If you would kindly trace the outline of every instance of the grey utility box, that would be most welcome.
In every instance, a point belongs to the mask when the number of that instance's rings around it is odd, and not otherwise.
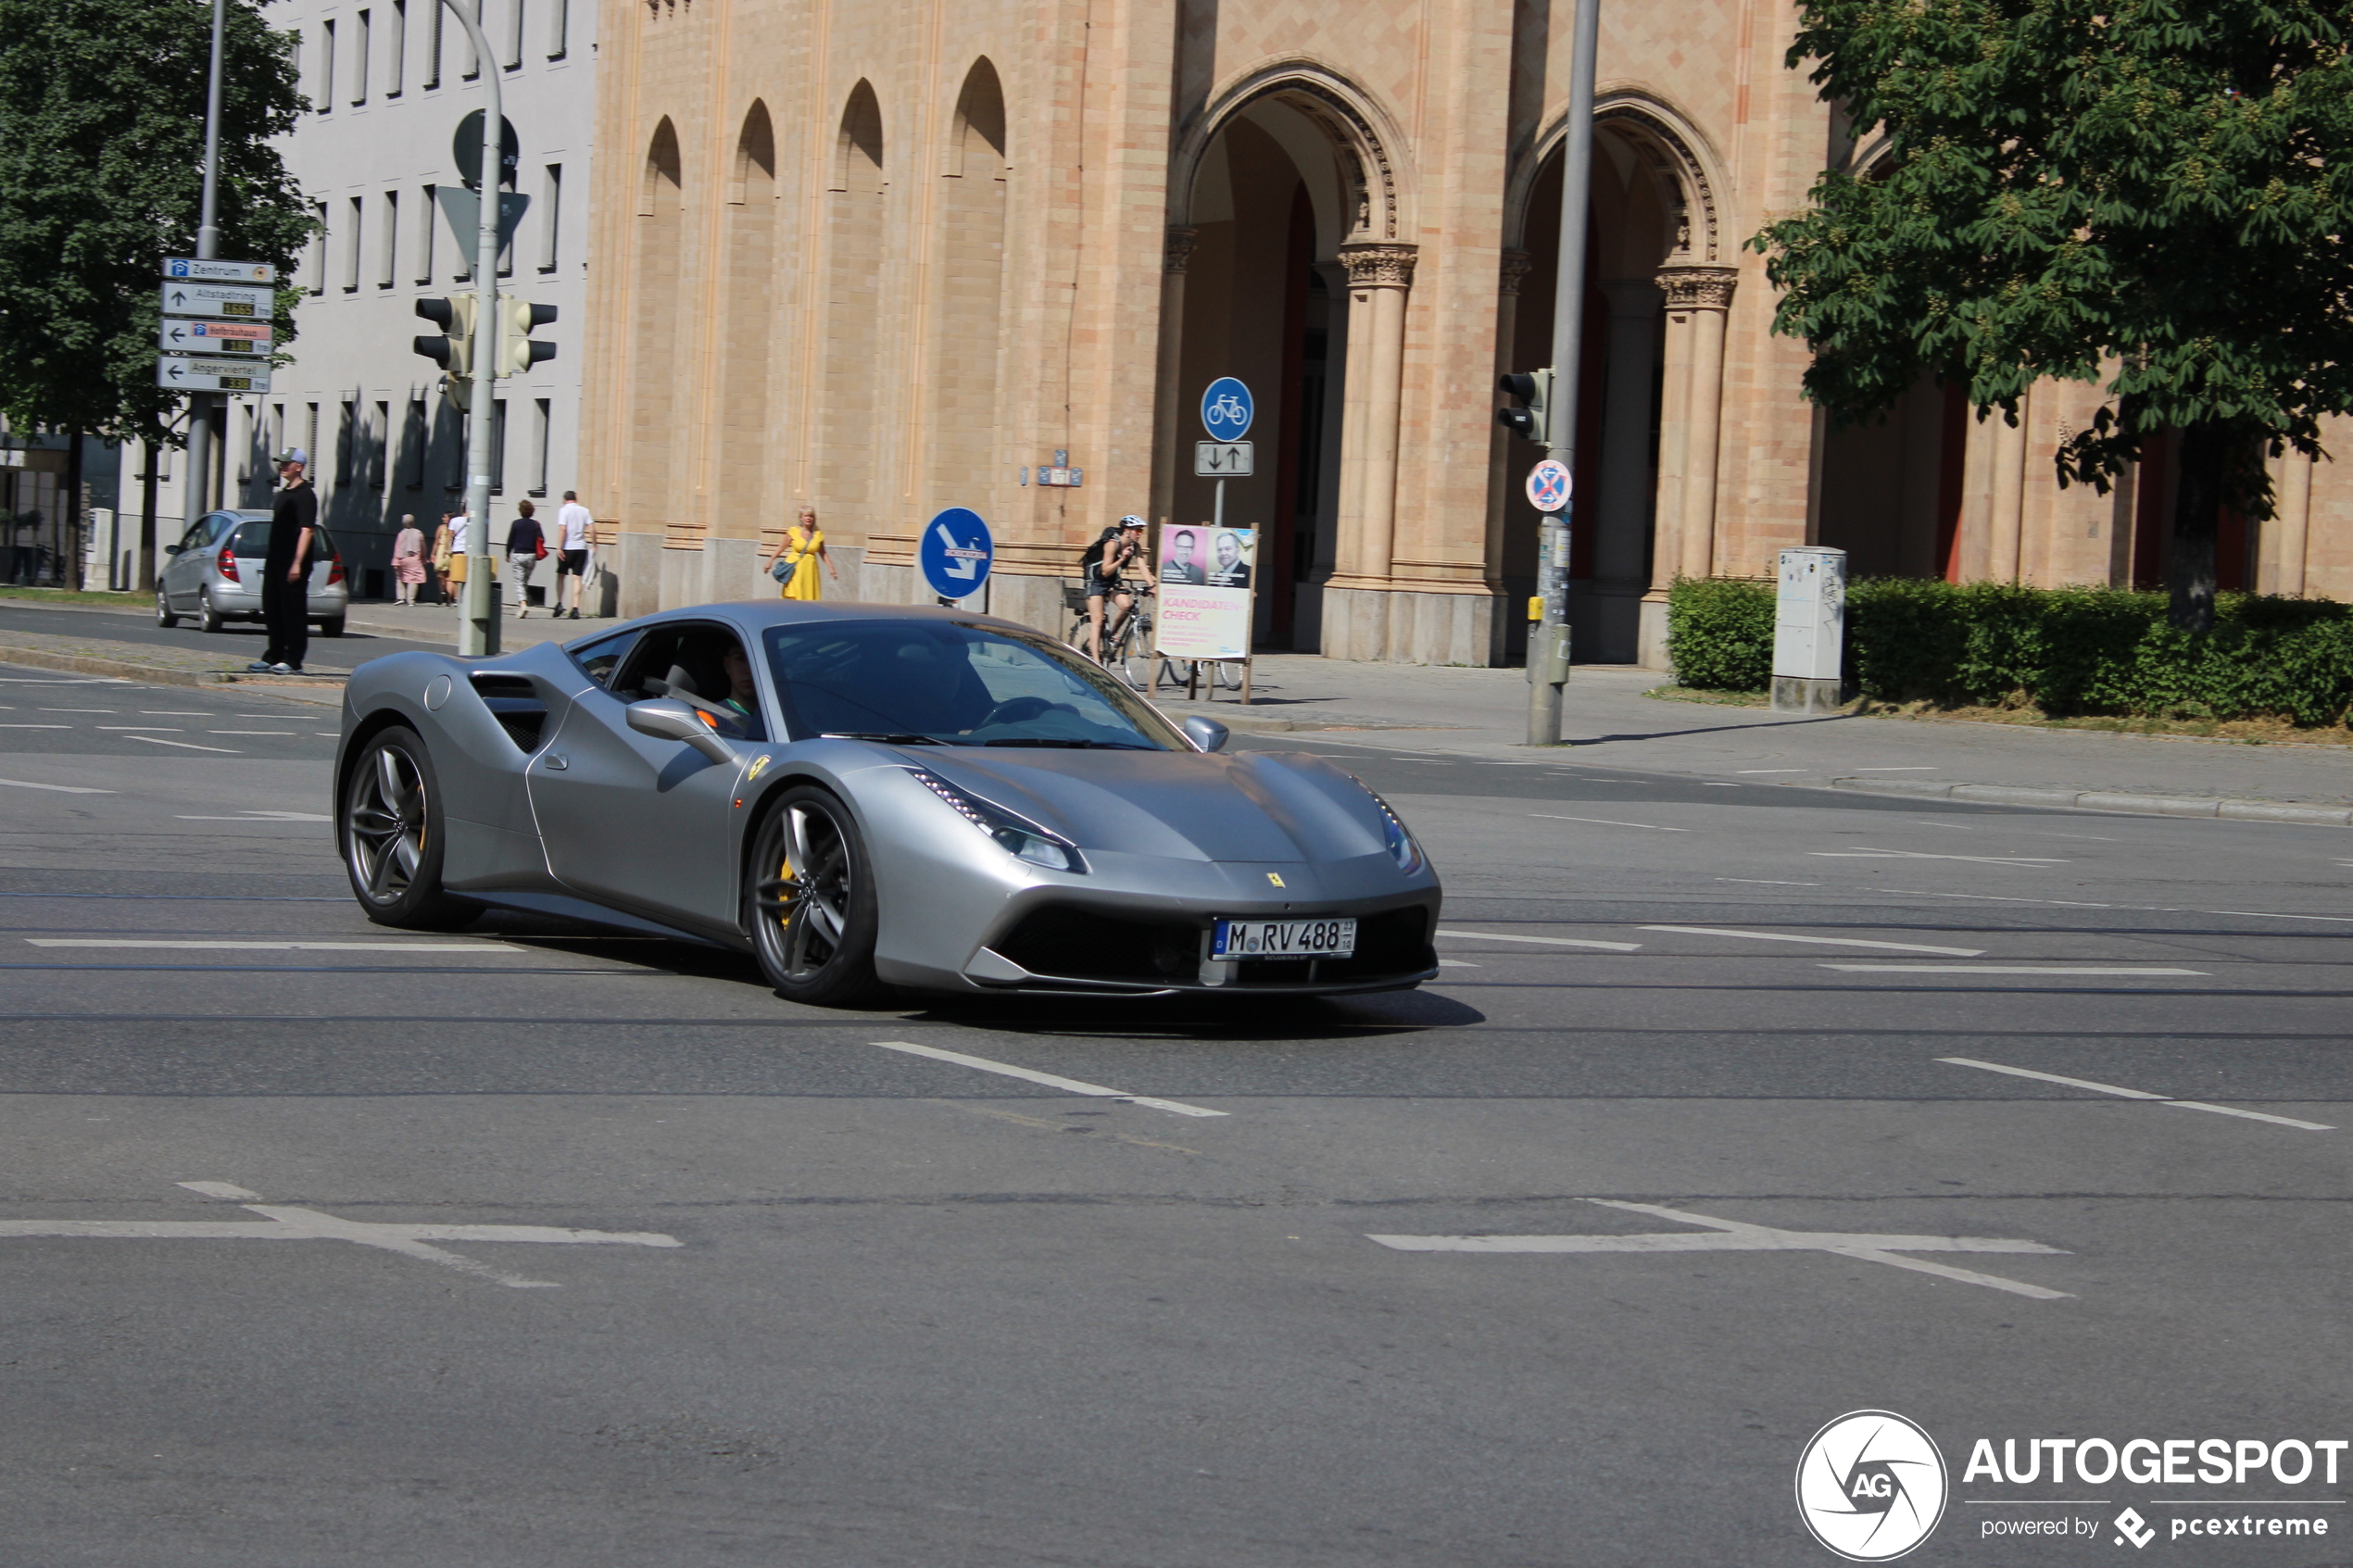
[[[1779,558],[1771,707],[1775,711],[1817,712],[1836,711],[1843,700],[1843,646],[1847,553],[1836,548],[1810,546],[1781,549]]]

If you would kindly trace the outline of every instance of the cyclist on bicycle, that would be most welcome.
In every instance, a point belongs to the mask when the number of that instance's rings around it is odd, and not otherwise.
[[[1112,624],[1114,628],[1133,611],[1133,595],[1122,579],[1129,563],[1142,558],[1146,522],[1141,517],[1130,514],[1106,529],[1082,556],[1080,563],[1085,583],[1092,657],[1101,662],[1106,628],[1105,600],[1110,599],[1118,612]]]

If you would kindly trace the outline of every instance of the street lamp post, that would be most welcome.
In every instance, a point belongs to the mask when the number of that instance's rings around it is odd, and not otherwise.
[[[1574,54],[1563,157],[1563,185],[1551,362],[1555,379],[1546,412],[1548,456],[1574,472],[1579,408],[1599,6],[1601,0],[1578,0],[1573,25]],[[1543,516],[1538,566],[1543,617],[1532,630],[1528,656],[1531,678],[1528,742],[1532,745],[1554,745],[1560,741],[1564,691],[1569,667],[1568,581],[1572,520],[1577,501],[1573,492],[1567,508]]]
[[[205,260],[217,259],[219,247],[217,212],[219,148],[226,0],[213,0],[200,220],[195,238],[195,258]],[[183,500],[183,524],[192,525],[210,508],[214,398],[208,393],[194,393],[190,397]],[[152,560],[152,541],[148,543],[146,558]]]
[[[443,0],[468,35],[486,88],[474,282],[477,295],[467,449],[466,515],[469,521],[467,576],[463,594],[459,648],[459,657],[488,657],[499,652],[498,608],[489,535],[489,511],[498,332],[497,274],[503,119],[498,64],[477,20],[459,0]]]

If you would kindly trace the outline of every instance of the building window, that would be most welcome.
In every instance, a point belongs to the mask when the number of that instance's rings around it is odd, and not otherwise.
[[[407,0],[393,0],[387,19],[385,76],[384,95],[388,98],[399,97],[403,90],[406,38]],[[437,8],[440,0],[432,0]]]
[[[349,231],[346,240],[343,286],[345,293],[356,293],[360,285],[362,225],[364,211],[364,197],[353,196],[348,201]]]
[[[273,468],[277,458],[286,450],[285,438],[285,406],[282,403],[272,405],[270,428],[271,433],[271,456]]]
[[[249,403],[244,405],[244,420],[245,438],[242,444],[236,474],[236,483],[241,489],[251,483],[255,470],[255,449],[260,434],[259,422],[260,411],[257,406]]]
[[[319,453],[318,438],[319,431],[319,405],[315,403],[306,404],[305,438],[303,447],[315,472]]]
[[[371,36],[371,12],[363,8],[355,14],[349,80],[349,101],[356,107],[367,102]]]
[[[358,405],[350,400],[340,404],[333,485],[338,489],[346,488],[352,483],[356,463]]]
[[[524,49],[526,0],[509,0],[508,21],[504,65],[510,70],[518,69],[522,63]]]
[[[426,400],[422,395],[411,397],[408,407],[404,444],[405,467],[407,470],[406,488],[412,491],[422,490],[425,482],[428,449],[428,432]]]
[[[466,65],[462,75],[464,80],[472,81],[479,78],[482,63],[473,41],[473,34],[469,32],[466,49]],[[483,16],[483,0],[459,0],[459,4],[466,6],[478,28]]]
[[[336,44],[336,23],[332,19],[322,21],[316,83],[318,91],[314,101],[317,112],[323,115],[332,112],[335,82]]]
[[[436,205],[436,187],[429,184],[422,187],[416,244],[416,283],[421,286],[431,285],[434,280]]]
[[[383,194],[382,232],[379,242],[380,262],[377,283],[380,288],[390,289],[396,283],[399,195],[396,191],[388,191]]]
[[[544,172],[541,259],[537,270],[544,274],[557,271],[559,262],[559,229],[562,186],[562,169],[560,165],[547,165]]]
[[[545,398],[534,399],[534,410],[531,495],[544,497],[548,494],[548,476],[552,418],[551,400]]]
[[[369,429],[369,487],[371,491],[382,492],[386,490],[390,466],[387,450],[391,436],[391,431],[388,402],[379,401],[373,404],[373,417]]]
[[[428,27],[427,50],[422,84],[428,90],[441,86],[441,68],[444,31],[444,6],[440,0],[432,0]]]
[[[547,0],[548,25],[547,57],[552,60],[564,58],[567,53],[569,0]]]
[[[502,495],[505,463],[508,402],[502,398],[494,400],[490,476],[490,494]]]
[[[328,204],[324,202],[314,202],[313,208],[316,228],[310,243],[308,288],[309,293],[315,295],[323,294],[325,285],[326,252],[329,240],[327,226]]]

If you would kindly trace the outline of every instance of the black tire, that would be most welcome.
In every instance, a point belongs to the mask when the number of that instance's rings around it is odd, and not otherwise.
[[[429,751],[414,731],[396,725],[374,735],[351,762],[338,803],[337,840],[355,897],[371,922],[409,929],[453,930],[471,922],[480,912],[479,906],[446,893],[441,884],[445,846],[445,815]]]
[[[878,925],[878,903],[870,861],[855,820],[840,799],[817,785],[796,785],[781,793],[755,833],[745,897],[746,919],[763,975],[782,998],[822,1006],[855,1006],[879,998],[885,989],[875,974],[874,960]]]
[[[1120,669],[1127,684],[1138,692],[1146,691],[1150,685],[1152,659],[1152,625],[1148,618],[1139,617],[1133,620],[1126,631],[1121,650]]]
[[[178,624],[181,618],[171,611],[164,591],[158,586],[156,595],[156,613],[157,625],[164,629],[174,629]]]
[[[224,618],[216,610],[208,588],[199,592],[198,618],[200,628],[206,633],[218,633],[223,630],[226,623]]]
[[[319,633],[322,637],[338,638],[345,634],[346,618],[341,616],[324,618],[319,623]]]

